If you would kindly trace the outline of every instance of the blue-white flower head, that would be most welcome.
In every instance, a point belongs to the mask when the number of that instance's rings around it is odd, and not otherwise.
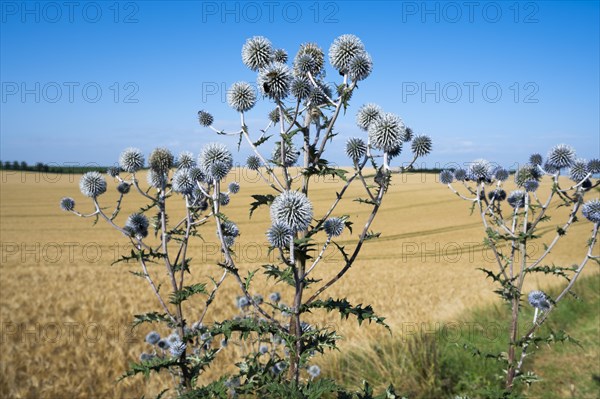
[[[125,194],[129,193],[131,186],[129,183],[125,182],[120,182],[117,187],[117,191],[121,194],[125,195]]]
[[[342,73],[347,73],[351,62],[355,57],[364,53],[365,49],[363,43],[357,36],[349,34],[345,34],[335,39],[329,50],[329,59],[331,64],[334,68]]]
[[[595,174],[600,173],[600,159],[593,159],[589,161],[587,165],[588,171],[593,174]]]
[[[152,151],[149,157],[148,161],[150,169],[158,173],[167,173],[170,168],[174,166],[174,156],[171,151],[165,148],[157,148]]]
[[[360,107],[357,113],[356,120],[357,126],[364,131],[368,131],[369,126],[383,114],[381,107],[377,105],[372,103],[368,103]]]
[[[358,54],[350,60],[348,67],[348,73],[350,77],[353,81],[360,81],[365,79],[371,74],[373,67],[373,63],[371,57],[366,51],[362,53]]]
[[[280,248],[284,248],[288,246],[290,241],[290,237],[292,234],[292,232],[288,226],[284,223],[276,222],[267,230],[267,237],[270,244],[274,247]]]
[[[541,166],[543,162],[543,159],[541,155],[537,153],[533,154],[532,154],[529,159],[529,163],[535,166]]]
[[[229,204],[230,202],[230,197],[227,193],[221,192],[219,195],[218,202],[219,200],[220,205],[225,206]]]
[[[189,169],[183,168],[185,169],[178,169],[174,174],[172,179],[172,183],[173,191],[186,195],[191,194],[196,187],[196,182],[193,178],[191,174]]]
[[[277,303],[281,300],[281,296],[279,292],[274,292],[270,294],[269,295],[269,300],[273,302]]]
[[[372,146],[377,149],[388,152],[392,150],[403,142],[401,138],[405,130],[405,126],[402,120],[397,115],[390,113],[384,113],[370,124],[368,128],[369,139]]]
[[[326,233],[330,237],[337,237],[341,235],[345,227],[345,224],[343,219],[337,217],[333,217],[326,220],[324,223],[323,227]]]
[[[594,223],[600,223],[600,199],[593,199],[586,202],[582,207],[582,212],[583,216],[589,220]]]
[[[466,173],[467,178],[478,182],[487,181],[491,180],[492,176],[492,168],[490,164],[487,160],[479,159],[472,162],[469,166]]]
[[[239,229],[237,225],[234,222],[230,221],[226,221],[221,224],[222,231],[225,236],[229,236],[236,237],[239,235]]]
[[[412,141],[411,148],[414,155],[418,157],[422,157],[427,155],[431,152],[432,148],[432,141],[430,137],[425,135],[416,135]]]
[[[443,170],[440,174],[439,179],[440,177],[440,182],[443,184],[451,184],[454,180],[454,174],[449,170]]]
[[[236,194],[239,192],[240,188],[240,186],[238,182],[231,182],[230,184],[229,182],[228,188],[231,193],[232,194]]]
[[[214,120],[213,116],[209,113],[203,110],[199,110],[201,111],[198,111],[198,116],[199,124],[204,127],[207,127],[212,125],[214,121]]]
[[[588,175],[589,170],[588,169],[588,162],[583,159],[576,159],[572,164],[570,168],[569,175],[570,173],[570,179],[578,183],[585,179]]]
[[[542,173],[538,167],[531,164],[525,164],[518,169],[515,174],[515,183],[519,186],[523,186],[526,181],[534,180],[538,182],[542,179]]]
[[[499,167],[497,167],[494,171],[494,178],[499,181],[505,181],[507,180],[509,176],[509,172],[505,168]]]
[[[100,195],[106,192],[107,186],[106,180],[104,178],[99,172],[94,171],[92,172],[87,172],[81,177],[79,185],[81,193],[86,196],[91,198],[95,198]]]
[[[367,149],[367,145],[362,139],[358,138],[350,138],[346,143],[346,153],[349,158],[355,162],[357,162],[363,158],[366,153]]]
[[[315,365],[312,365],[308,367],[307,371],[310,377],[314,379],[320,375],[320,370],[319,366]]]
[[[288,56],[287,52],[283,49],[277,49],[273,52],[272,59],[273,61],[277,62],[286,63],[288,60]]]
[[[209,143],[203,147],[198,158],[198,164],[203,173],[211,177],[213,173],[213,166],[218,163],[222,164],[226,171],[225,175],[229,172],[233,165],[233,158],[231,153],[225,145],[220,143]]]
[[[155,331],[152,331],[146,335],[145,340],[148,343],[152,345],[153,345],[157,344],[160,340],[161,339],[160,334]]]
[[[523,183],[523,188],[528,192],[534,192],[538,189],[539,185],[539,182],[535,180],[528,180]]]
[[[260,354],[264,354],[268,353],[269,350],[267,345],[261,345],[259,348],[259,352]]]
[[[233,84],[229,89],[227,93],[227,101],[230,107],[234,109],[239,112],[246,112],[253,108],[256,103],[256,93],[254,88],[250,84],[246,82],[241,81]]]
[[[259,157],[255,155],[249,155],[246,161],[246,165],[248,169],[256,171],[257,170],[261,167],[261,161]]]
[[[126,222],[125,226],[125,230],[129,232],[134,236],[140,238],[145,238],[148,234],[149,221],[145,215],[140,213],[134,213],[129,216]]]
[[[65,197],[61,199],[60,204],[60,208],[64,211],[73,211],[75,207],[75,202],[73,198],[69,197]]]
[[[327,102],[327,95],[324,88],[327,86],[321,85],[323,86],[312,87],[309,93],[308,98],[309,103],[313,106],[318,106]]]
[[[293,97],[299,100],[307,99],[310,94],[312,89],[312,85],[308,79],[304,77],[297,77],[293,79],[291,85],[290,90]],[[277,119],[275,123],[279,122],[279,113],[277,108]]]
[[[106,172],[109,176],[114,178],[118,176],[120,176],[119,175],[121,171],[120,167],[110,166],[112,167],[108,167]]]
[[[324,67],[324,52],[316,43],[306,43],[301,45],[299,50],[295,57],[293,65],[294,76],[305,76],[310,72],[315,78],[320,75]]]
[[[297,149],[293,143],[290,142],[285,144],[284,164],[286,167],[293,166],[297,161],[300,155],[300,151]],[[276,141],[272,156],[272,161],[276,164],[281,165],[281,143]]]
[[[194,159],[194,155],[191,152],[187,151],[182,151],[177,158],[177,167],[180,169],[189,169],[193,167],[196,167],[196,160]]]
[[[564,144],[559,144],[551,149],[548,153],[547,158],[547,164],[555,168],[559,169],[571,166],[575,160],[576,156],[575,151],[571,146]]]
[[[119,165],[122,170],[126,172],[133,173],[143,168],[145,160],[144,156],[140,150],[136,148],[128,148],[122,152],[119,159]]]
[[[271,43],[267,38],[260,36],[256,36],[246,40],[242,48],[242,60],[245,65],[252,70],[255,71],[269,64],[272,59],[274,51]]]
[[[246,309],[250,304],[249,300],[244,296],[240,296],[236,301],[236,306],[241,309]]]
[[[171,343],[169,349],[172,356],[176,357],[180,357],[185,351],[187,347],[185,343],[180,340]]]
[[[139,358],[141,362],[146,362],[151,360],[155,357],[151,354],[145,353],[141,353],[141,354]]]
[[[511,207],[516,208],[518,207],[521,208],[525,206],[525,196],[527,195],[525,191],[520,190],[516,190],[511,192],[507,199],[507,201]]]
[[[149,169],[147,175],[147,181],[149,185],[158,189],[160,189],[165,186],[166,186],[167,180],[167,175],[164,173],[160,173],[155,171],[151,169]]]
[[[400,143],[387,152],[390,160],[397,157],[401,154],[402,150],[402,142],[400,142]]]
[[[158,341],[157,344],[158,347],[163,350],[167,350],[170,346],[170,342],[166,339],[162,339]]]
[[[288,227],[293,233],[306,230],[311,222],[313,214],[313,206],[307,197],[303,193],[295,191],[285,191],[278,195],[271,205],[270,210],[271,219],[273,223],[281,223]]]
[[[257,78],[257,83],[263,95],[274,100],[280,100],[286,98],[289,93],[292,80],[292,74],[289,68],[286,64],[274,62],[260,69]]]
[[[550,304],[546,295],[544,292],[536,290],[529,293],[528,298],[529,303],[535,308],[537,308],[544,311],[549,309],[550,308]]]
[[[460,168],[459,168],[454,171],[454,176],[457,181],[465,181],[465,180],[467,177],[467,173],[464,169]]]

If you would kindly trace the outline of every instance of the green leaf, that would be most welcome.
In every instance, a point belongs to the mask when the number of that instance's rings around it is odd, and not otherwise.
[[[154,322],[162,323],[166,323],[170,325],[173,323],[169,316],[166,313],[150,312],[145,314],[134,315],[134,319],[133,327],[137,326],[144,323],[156,323]]]
[[[254,194],[256,195],[252,195],[252,197],[255,201],[250,204],[251,205],[250,212],[250,217],[252,217],[253,212],[261,206],[264,205],[270,206],[270,204],[274,201],[275,197],[275,196],[270,194],[264,195]]]
[[[202,283],[198,283],[188,286],[186,286],[181,289],[174,292],[170,295],[170,303],[177,305],[179,305],[190,297],[196,294],[204,294],[208,295],[208,293],[205,288],[206,288],[206,284]]]
[[[369,323],[374,322],[383,326],[387,329],[391,331],[389,326],[384,322],[385,318],[376,315],[371,305],[367,305],[364,309],[361,304],[353,306],[344,298],[335,300],[331,297],[326,300],[317,300],[303,307],[302,311],[309,311],[314,308],[321,308],[327,310],[328,312],[335,311],[339,312],[342,319],[346,319],[351,315],[356,317],[360,326],[366,319]]]

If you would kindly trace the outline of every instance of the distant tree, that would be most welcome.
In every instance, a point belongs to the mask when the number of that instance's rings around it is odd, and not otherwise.
[[[9,161],[5,161],[4,165],[4,169],[8,170],[12,169],[11,164]]]
[[[20,169],[23,170],[27,170],[28,166],[26,162],[24,161],[23,160],[20,164]]]
[[[19,170],[19,162],[17,161],[13,161],[12,165],[12,169],[17,170]]]

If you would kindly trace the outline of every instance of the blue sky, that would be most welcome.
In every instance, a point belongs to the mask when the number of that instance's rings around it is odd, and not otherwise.
[[[156,146],[167,146],[177,153],[185,149],[197,153],[204,143],[221,139],[197,124],[196,113],[200,108],[214,113],[217,127],[234,128],[239,117],[225,102],[226,89],[237,80],[255,81],[255,75],[241,63],[240,52],[245,39],[258,34],[268,37],[277,48],[285,48],[292,58],[301,42],[316,41],[326,52],[335,37],[350,32],[360,37],[374,60],[374,73],[358,87],[346,116],[340,120],[330,159],[339,164],[347,164],[342,147],[346,138],[363,135],[354,124],[355,111],[365,102],[378,102],[386,111],[396,113],[418,133],[427,133],[434,139],[434,152],[422,161],[427,167],[484,158],[509,166],[526,161],[531,152],[546,153],[553,144],[571,143],[582,158],[600,157],[600,42],[600,7],[598,2],[474,2],[374,2],[262,2],[155,2],[78,2],[71,7],[62,2],[3,2],[2,7],[1,40],[1,160],[24,160],[28,162],[113,164],[124,147],[136,146],[148,153]],[[266,99],[246,116],[254,132],[263,127],[271,106]],[[249,151],[244,146],[235,159],[242,163]],[[335,82],[339,75],[330,69],[326,80]]]

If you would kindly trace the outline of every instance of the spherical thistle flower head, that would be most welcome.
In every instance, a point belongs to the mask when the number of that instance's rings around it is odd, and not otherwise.
[[[237,182],[231,182],[228,186],[228,188],[231,194],[236,194],[239,192],[240,188],[240,184]]]
[[[233,158],[231,153],[225,145],[220,143],[209,143],[203,147],[198,158],[198,164],[203,173],[211,177],[212,166],[218,163],[222,163],[226,170],[227,174],[233,165]]]
[[[257,294],[253,296],[253,300],[257,305],[261,305],[264,301],[263,295]]]
[[[439,178],[441,183],[446,185],[449,184],[453,183],[454,179],[454,174],[449,170],[444,170],[440,173]]]
[[[130,173],[134,173],[143,168],[145,160],[144,156],[140,150],[136,148],[128,148],[121,153],[119,160],[119,165],[122,170]]]
[[[511,207],[515,208],[519,207],[520,208],[525,206],[525,196],[527,195],[525,191],[520,190],[516,190],[511,192],[507,199],[507,201]]]
[[[268,117],[269,121],[274,124],[276,124],[280,122],[280,113],[279,108],[274,108],[273,110],[269,112]],[[292,85],[292,90],[293,90],[293,83]],[[292,94],[294,94],[293,91],[292,91]]]
[[[486,160],[482,159],[479,159],[472,162],[469,166],[466,174],[469,179],[479,182],[483,181],[487,181],[491,180],[491,167],[490,163]]]
[[[219,161],[217,161],[212,165],[210,170],[209,175],[214,181],[220,181],[224,179],[227,175],[230,169],[223,162]]]
[[[235,237],[239,236],[239,229],[237,225],[234,222],[230,221],[226,221],[221,224],[221,228],[224,236],[229,236]]]
[[[236,306],[241,309],[244,309],[251,305],[250,304],[249,300],[244,296],[240,296],[242,297],[237,298],[236,302]]]
[[[542,158],[541,154],[535,153],[531,155],[529,159],[529,163],[535,166],[541,166],[543,162],[543,158]]]
[[[299,100],[307,99],[311,92],[312,86],[310,82],[307,78],[303,77],[297,77],[293,79],[291,84],[290,91],[293,97]],[[277,119],[276,123],[279,122],[279,111],[277,114]]]
[[[589,220],[594,223],[600,223],[600,199],[593,199],[586,202],[582,207],[582,212],[583,216]]]
[[[291,143],[286,143],[285,145],[284,164],[286,167],[293,166],[297,161],[301,152]],[[272,155],[272,161],[276,164],[281,165],[281,142],[276,142]]]
[[[233,247],[235,244],[235,238],[237,237],[229,236],[224,236],[223,239],[223,241],[226,247],[229,248]]]
[[[412,151],[415,156],[422,157],[427,155],[431,152],[432,148],[432,141],[430,137],[425,135],[419,135],[414,137],[412,141],[411,148]]]
[[[528,180],[523,183],[523,188],[528,192],[534,192],[538,189],[539,185],[539,182],[535,180]]]
[[[373,63],[371,57],[367,52],[363,52],[353,57],[348,66],[348,73],[350,77],[354,81],[361,81],[367,78],[371,74],[373,67]]]
[[[228,339],[224,338],[222,339],[221,339],[220,343],[220,347],[222,348],[226,348],[228,345]]]
[[[182,194],[187,195],[191,194],[196,187],[196,182],[193,178],[189,170],[191,169],[183,168],[178,170],[173,174],[172,183],[172,187],[175,192]]]
[[[307,371],[310,377],[314,379],[315,378],[319,376],[321,371],[318,365],[312,365],[308,367]]]
[[[290,237],[292,233],[288,226],[282,223],[274,223],[267,231],[267,238],[269,242],[273,247],[280,248],[284,248],[288,246],[290,241]]]
[[[158,189],[160,189],[165,186],[166,186],[167,180],[167,175],[164,173],[160,173],[153,171],[155,170],[149,169],[147,175],[147,181],[149,185]]]
[[[200,168],[196,167],[191,167],[188,171],[191,178],[194,182],[208,182],[208,178],[206,175]]]
[[[277,303],[281,300],[281,296],[279,292],[274,292],[270,294],[269,295],[269,300],[273,302]]]
[[[382,115],[383,111],[382,111],[381,107],[375,104],[370,103],[364,105],[360,107],[357,113],[356,121],[359,128],[365,131],[368,131],[369,126]]]
[[[390,151],[401,143],[401,136],[404,132],[405,126],[401,119],[397,115],[390,113],[385,113],[371,123],[368,128],[369,140],[374,148],[384,151]]]
[[[544,171],[549,174],[554,174],[558,172],[559,170],[559,168],[554,167],[556,166],[551,165],[546,161],[543,166]]]
[[[600,159],[593,159],[588,162],[587,166],[589,173],[595,174],[600,173]]]
[[[73,211],[75,207],[75,202],[73,198],[69,197],[63,197],[60,202],[60,208],[64,211]]]
[[[150,169],[156,172],[161,173],[167,173],[170,168],[174,166],[174,156],[171,151],[165,148],[156,148],[151,153],[148,160]]]
[[[488,197],[490,201],[504,201],[507,197],[506,191],[500,188],[496,188],[488,193]]]
[[[261,161],[259,157],[254,155],[249,155],[246,161],[246,165],[248,169],[256,171],[257,170],[261,167]]]
[[[542,310],[547,310],[551,307],[547,297],[545,293],[541,291],[536,290],[532,291],[528,294],[528,303],[535,308]]]
[[[198,111],[198,120],[200,125],[204,127],[208,127],[212,125],[214,121],[214,120],[213,116],[209,113],[203,110],[199,110],[201,111]]]
[[[146,362],[151,360],[155,357],[151,354],[147,353],[141,353],[139,358],[141,362]]]
[[[350,63],[356,56],[364,53],[365,51],[363,43],[357,36],[349,34],[345,34],[335,39],[329,50],[329,61],[334,68],[342,73],[346,73],[349,69]]]
[[[272,60],[276,62],[286,63],[288,60],[288,56],[287,52],[283,49],[276,49],[273,53]]]
[[[79,185],[81,193],[86,196],[91,198],[95,198],[100,195],[106,192],[107,186],[106,180],[104,178],[99,172],[94,171],[92,172],[87,172],[81,177]]]
[[[180,357],[185,351],[187,347],[186,343],[180,340],[179,340],[172,342],[170,345],[169,350],[172,356],[176,357]]]
[[[295,57],[293,67],[295,76],[304,76],[308,73],[311,73],[315,77],[320,74],[324,66],[324,52],[316,43],[305,43],[301,45],[299,50]]]
[[[463,168],[459,168],[454,171],[454,176],[457,181],[465,181],[466,177],[467,179],[467,174],[466,170],[462,169]]]
[[[355,162],[357,162],[365,156],[367,149],[366,143],[362,139],[358,138],[349,138],[346,143],[346,153],[349,158]]]
[[[305,230],[308,228],[313,216],[313,206],[305,194],[295,191],[285,191],[278,195],[270,206],[270,215],[273,223],[281,223],[287,226],[293,233]]]
[[[515,176],[515,183],[519,186],[523,186],[525,182],[529,181],[534,180],[538,182],[541,180],[542,174],[538,167],[530,164],[525,164],[516,171]]]
[[[162,339],[158,341],[157,344],[158,347],[163,350],[167,350],[170,346],[170,344],[167,339]]]
[[[134,213],[129,216],[126,222],[125,226],[129,232],[131,232],[133,236],[143,238],[147,236],[148,234],[149,221],[145,215],[140,213]]]
[[[267,345],[261,345],[259,348],[259,354],[264,354],[268,353],[269,350]]]
[[[327,99],[325,92],[322,87],[316,87],[312,86],[310,92],[308,96],[308,101],[311,105],[316,106],[326,103]]]
[[[117,187],[117,191],[121,194],[125,195],[125,194],[129,193],[131,185],[129,183],[125,182],[121,182]]]
[[[326,220],[323,227],[328,237],[337,237],[341,235],[345,227],[345,223],[343,219],[335,217]]]
[[[282,63],[274,62],[259,70],[257,82],[263,95],[274,100],[280,100],[286,98],[289,93],[292,80],[292,74],[288,66]]]
[[[227,92],[227,101],[230,107],[234,109],[239,112],[244,112],[248,111],[253,108],[256,103],[256,94],[254,88],[250,84],[246,82],[241,81],[235,83],[231,86]]]
[[[196,166],[196,161],[192,153],[188,151],[183,151],[178,155],[177,160],[177,166],[180,170],[184,168],[189,169]]]
[[[120,167],[116,166],[117,167],[112,166],[114,167],[109,167],[106,172],[109,176],[114,178],[118,176],[121,170]]]
[[[252,70],[255,71],[265,66],[271,62],[274,52],[271,42],[267,38],[260,36],[254,36],[256,37],[248,38],[242,48],[242,60],[245,65]]]
[[[589,171],[588,168],[588,162],[583,159],[578,159],[571,164],[570,173],[570,179],[577,183],[581,182],[583,180],[587,177]]]
[[[564,144],[559,144],[550,150],[547,155],[547,163],[551,166],[558,169],[568,167],[572,165],[575,160],[575,150],[571,146]]]
[[[151,331],[146,335],[145,340],[148,343],[152,345],[154,345],[158,343],[160,341],[161,337],[159,333],[155,331]]]
[[[409,127],[405,127],[405,129],[402,135],[401,136],[401,140],[404,142],[408,142],[412,140],[414,136],[414,131]]]
[[[222,206],[227,206],[230,202],[230,196],[226,193],[223,192],[219,193],[219,204]]]
[[[505,181],[507,180],[509,176],[509,173],[505,168],[499,167],[494,170],[494,174],[493,176],[496,180],[501,181]]]

